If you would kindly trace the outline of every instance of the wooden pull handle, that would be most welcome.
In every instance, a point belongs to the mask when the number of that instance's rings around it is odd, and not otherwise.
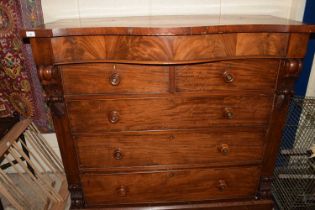
[[[220,152],[224,155],[228,155],[229,151],[230,151],[229,146],[228,144],[221,144],[218,148],[219,152]]]
[[[114,124],[118,122],[120,118],[119,115],[118,111],[111,111],[108,116],[108,118],[109,122]]]
[[[116,160],[120,160],[124,157],[123,156],[122,152],[118,149],[116,149],[113,154],[113,156]]]
[[[233,114],[232,109],[228,108],[225,108],[224,110],[224,114],[225,118],[229,119],[233,119]]]
[[[226,189],[227,185],[225,181],[226,180],[219,180],[218,183],[217,187],[220,191],[224,191]]]
[[[117,188],[117,192],[119,196],[123,197],[127,196],[128,192],[128,188],[124,186],[119,186],[121,187]]]
[[[119,74],[118,73],[114,73],[110,76],[109,80],[111,85],[114,86],[118,86],[120,83],[121,79]]]
[[[224,81],[227,83],[232,83],[234,80],[234,76],[230,73],[227,71],[226,70],[223,74]]]

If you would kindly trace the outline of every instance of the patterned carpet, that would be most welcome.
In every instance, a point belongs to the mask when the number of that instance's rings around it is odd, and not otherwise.
[[[22,28],[30,28],[43,23],[42,9],[41,8],[40,0],[1,0],[0,3],[0,117],[5,117],[11,115],[15,111],[19,112],[24,117],[32,117],[39,128],[44,132],[50,132],[53,130],[50,116],[48,109],[43,100],[42,92],[37,75],[35,66],[32,57],[30,45],[22,41],[21,37],[19,35],[19,30]]]

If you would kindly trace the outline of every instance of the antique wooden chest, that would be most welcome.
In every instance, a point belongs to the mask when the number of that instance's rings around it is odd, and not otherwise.
[[[22,31],[24,37],[30,40],[40,79],[45,92],[45,97],[52,110],[55,128],[71,193],[72,208],[83,208],[176,209],[272,209],[270,186],[276,157],[290,97],[293,93],[293,85],[300,72],[310,33],[315,32],[315,26],[267,16],[231,16],[227,17],[201,16],[161,16],[157,17],[141,17],[62,20],[36,28]]]

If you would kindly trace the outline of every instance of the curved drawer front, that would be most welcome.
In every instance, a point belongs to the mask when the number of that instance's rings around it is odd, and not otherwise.
[[[217,130],[207,131],[161,132],[117,134],[112,133],[100,136],[77,136],[76,141],[80,166],[83,168],[104,168],[125,167],[144,166],[169,165],[206,164],[219,165],[223,163],[236,164],[247,162],[262,161],[263,144],[265,135],[265,131],[254,129],[240,129],[229,130],[226,128]]]
[[[265,91],[271,91],[275,89],[277,75],[279,68],[280,60],[270,59],[249,59],[247,60],[236,60],[217,62],[209,63],[205,64],[185,65],[176,66],[175,74],[176,82],[176,91],[181,92],[187,92],[230,91],[254,90]]]
[[[170,97],[168,98],[111,99],[103,100],[86,100],[68,101],[67,105],[69,113],[70,124],[73,132],[100,132],[128,130],[132,131],[141,130],[182,129],[189,128],[206,128],[212,126],[263,125],[267,123],[271,112],[273,96],[249,96],[205,97]]]
[[[230,33],[228,34],[190,35],[184,36],[92,36],[78,36],[58,37],[52,38],[52,47],[55,63],[62,63],[82,62],[100,60],[143,62],[163,63],[164,62],[182,62],[231,57],[257,56],[266,57],[274,56],[275,57],[284,57],[286,54],[286,48],[288,41],[289,34],[285,33]]]
[[[62,74],[63,88],[65,94],[126,94],[157,93],[168,93],[171,87],[170,77],[174,77],[175,89],[176,92],[195,92],[224,91],[228,92],[253,90],[270,92],[275,89],[276,79],[280,63],[280,59],[249,59],[247,60],[235,60],[216,62],[212,62],[205,64],[181,65],[175,66],[175,72],[174,76],[169,71],[170,66],[122,64],[108,64],[104,63],[86,64],[60,65],[60,69]]]
[[[164,202],[190,201],[205,200],[224,199],[246,197],[252,197],[257,189],[260,172],[260,167],[234,167],[232,168],[194,169],[182,170],[173,170],[157,172],[153,172],[129,174],[90,175],[86,174],[81,175],[81,180],[85,197],[87,204],[126,204],[131,203]]]
[[[169,72],[168,67],[164,66],[142,65],[107,64],[88,64],[66,65],[60,66],[62,75],[64,94],[121,94],[144,93],[164,93],[168,92],[169,86]]]

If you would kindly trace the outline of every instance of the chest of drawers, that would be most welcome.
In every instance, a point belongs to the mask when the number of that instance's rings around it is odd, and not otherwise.
[[[35,37],[29,38],[47,101],[51,108],[56,132],[71,193],[72,208],[90,208],[94,207],[140,209],[229,209],[272,209],[270,185],[282,129],[294,83],[300,71],[310,32],[315,31],[315,26],[269,17],[162,16],[158,17],[143,17],[65,20],[34,29]]]

